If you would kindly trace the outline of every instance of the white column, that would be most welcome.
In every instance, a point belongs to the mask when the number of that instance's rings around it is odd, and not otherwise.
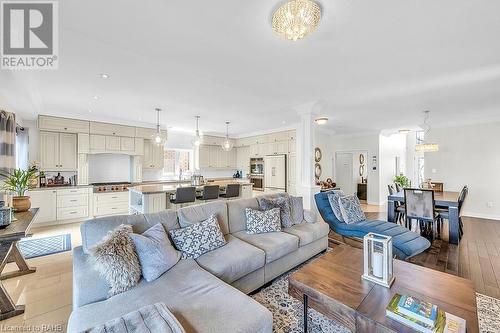
[[[300,105],[296,110],[300,117],[300,122],[297,129],[297,133],[296,137],[297,141],[297,161],[296,159],[297,173],[296,177],[297,179],[296,191],[298,196],[303,196],[304,208],[316,210],[314,200],[314,194],[319,192],[320,187],[315,185],[314,169],[315,125],[314,119],[317,115],[319,106],[317,102]]]

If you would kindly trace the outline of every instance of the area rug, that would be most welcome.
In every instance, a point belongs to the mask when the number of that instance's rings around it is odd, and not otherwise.
[[[273,333],[303,333],[303,307],[301,301],[295,299],[288,294],[288,277],[299,268],[285,274],[273,281],[271,285],[261,290],[252,296],[255,300],[270,310],[273,315]],[[500,300],[484,295],[476,293],[479,325],[480,333],[500,333]],[[350,330],[336,322],[326,317],[313,309],[309,309],[309,332],[316,333],[339,333],[350,332]]]
[[[27,259],[39,257],[71,250],[71,234],[65,234],[63,235],[59,235],[41,238],[30,238],[21,240],[18,244],[19,249],[22,255]]]

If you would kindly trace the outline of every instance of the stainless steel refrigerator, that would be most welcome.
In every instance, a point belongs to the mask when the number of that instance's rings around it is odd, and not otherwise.
[[[264,181],[265,191],[287,192],[287,191],[286,154],[280,155],[273,155],[265,156],[264,161]]]

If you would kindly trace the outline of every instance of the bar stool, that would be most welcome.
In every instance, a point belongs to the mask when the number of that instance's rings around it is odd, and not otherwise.
[[[197,196],[197,199],[200,200],[204,201],[218,199],[220,190],[219,185],[205,185],[203,188],[203,193],[201,196]]]
[[[226,186],[226,190],[225,193],[221,194],[220,197],[227,199],[238,197],[240,196],[240,184],[229,184]]]
[[[178,187],[176,190],[175,198],[174,199],[170,199],[170,203],[177,205],[183,206],[183,204],[190,203],[194,203],[196,200],[196,187],[192,186],[188,186],[190,187]]]

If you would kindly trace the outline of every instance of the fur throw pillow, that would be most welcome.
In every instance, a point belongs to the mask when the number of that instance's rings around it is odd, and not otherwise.
[[[136,285],[140,279],[141,275],[141,270],[139,260],[135,250],[134,244],[129,235],[132,231],[132,226],[122,224],[110,232],[104,237],[102,241],[90,249],[91,260],[93,261],[94,267],[106,280],[110,287],[108,294],[109,297],[121,293],[130,289]]]

